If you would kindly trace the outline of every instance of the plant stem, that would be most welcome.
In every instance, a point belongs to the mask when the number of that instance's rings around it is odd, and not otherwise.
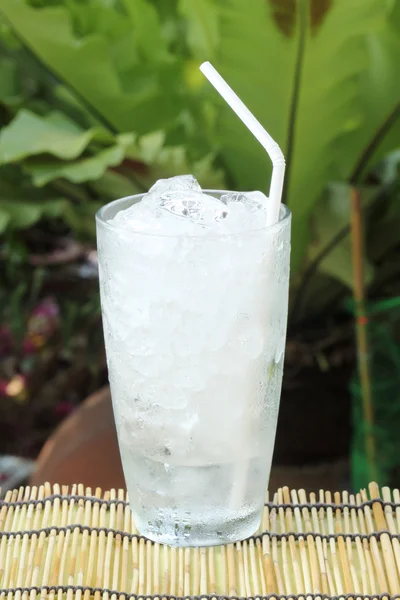
[[[371,377],[369,355],[368,333],[367,328],[368,321],[365,304],[365,290],[363,240],[363,229],[361,209],[360,194],[358,189],[352,187],[351,198],[351,230],[353,277],[353,294],[355,302],[356,324],[357,358],[361,389],[363,414],[365,425],[365,449],[368,463],[369,481],[376,481],[377,470],[376,465],[376,452],[374,432],[374,414],[372,384]]]
[[[307,14],[308,2],[305,0],[300,0],[298,4],[298,9],[299,15],[298,19],[299,33],[294,80],[291,103],[289,113],[289,121],[287,142],[286,155],[286,175],[283,193],[282,202],[288,205],[288,192],[291,172],[292,158],[294,150],[295,138],[295,129],[297,121],[297,113],[298,109],[303,65],[306,40],[308,13]]]
[[[398,102],[380,126],[370,141],[366,146],[357,161],[349,180],[351,185],[355,185],[360,182],[366,167],[378,146],[400,115],[400,102]]]
[[[350,232],[350,224],[344,226],[330,241],[310,263],[304,272],[293,302],[290,314],[290,321],[297,322],[298,318],[301,317],[301,312],[304,302],[304,297],[309,283],[317,271],[319,266],[326,256],[328,256],[334,249]],[[368,206],[368,212],[371,211],[389,198],[392,190],[392,185],[389,185],[382,189],[382,190],[374,201]]]
[[[349,184],[354,185],[359,184],[361,180],[368,163],[381,142],[400,115],[400,101],[394,107],[375,133],[361,154],[349,178]],[[317,270],[319,265],[322,261],[342,240],[350,232],[350,227],[346,226],[327,244],[308,266],[304,274],[294,301],[291,313],[291,318],[295,321],[295,316],[299,313],[303,302],[303,298],[308,284]],[[385,198],[388,195],[384,193]]]

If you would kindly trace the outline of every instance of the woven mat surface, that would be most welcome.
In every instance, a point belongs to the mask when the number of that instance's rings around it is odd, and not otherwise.
[[[398,490],[380,489],[371,483],[368,493],[363,491],[356,495],[322,492],[318,496],[284,488],[271,498],[267,497],[260,533],[243,542],[221,547],[176,549],[152,543],[139,535],[132,520],[125,492],[112,490],[106,493],[77,486],[71,489],[48,485],[37,488],[25,488],[7,493],[4,501],[0,501],[0,598],[17,599],[66,598],[72,600],[96,598],[115,600],[142,597],[166,598],[191,596],[212,597],[332,599],[343,598],[365,599],[370,598],[400,599],[400,495]]]

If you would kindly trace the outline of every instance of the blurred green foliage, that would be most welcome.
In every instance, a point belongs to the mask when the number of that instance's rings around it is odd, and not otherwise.
[[[263,150],[200,75],[198,67],[202,60],[211,60],[282,147],[288,162],[284,198],[293,212],[293,323],[332,309],[340,295],[351,286],[351,265],[348,233],[351,186],[360,186],[367,217],[368,245],[365,258],[368,283],[373,286],[398,275],[400,269],[393,257],[400,246],[398,168],[400,79],[396,62],[400,51],[400,0],[246,0],[105,0],[0,0],[0,233],[29,227],[42,220],[61,219],[81,239],[94,236],[93,215],[98,206],[110,199],[146,190],[155,179],[191,171],[205,188],[258,189],[268,192],[271,165]]]

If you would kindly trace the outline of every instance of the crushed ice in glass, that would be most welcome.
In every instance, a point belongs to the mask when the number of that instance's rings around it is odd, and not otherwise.
[[[219,198],[203,193],[197,180],[191,175],[183,175],[157,181],[139,203],[119,212],[110,222],[133,231],[152,234],[169,235],[205,235],[209,233],[219,233],[223,234],[236,233],[260,229],[265,227],[268,199],[261,191],[247,192],[226,192]]]
[[[205,226],[211,226],[213,222],[217,222],[227,216],[228,212],[226,207],[223,203],[200,192],[186,191],[167,192],[162,194],[159,199],[161,209],[165,210],[177,216],[183,217],[195,223]]]

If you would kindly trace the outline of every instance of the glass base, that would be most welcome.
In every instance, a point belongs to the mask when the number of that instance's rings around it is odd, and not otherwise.
[[[228,518],[222,519],[211,518],[204,522],[196,522],[193,518],[189,521],[180,521],[174,518],[173,511],[165,510],[161,513],[157,511],[152,516],[147,513],[147,520],[142,520],[133,509],[134,520],[137,528],[141,535],[155,542],[172,546],[183,547],[215,546],[237,542],[247,538],[254,534],[259,529],[261,519],[259,511],[246,514],[242,513],[235,518]]]

